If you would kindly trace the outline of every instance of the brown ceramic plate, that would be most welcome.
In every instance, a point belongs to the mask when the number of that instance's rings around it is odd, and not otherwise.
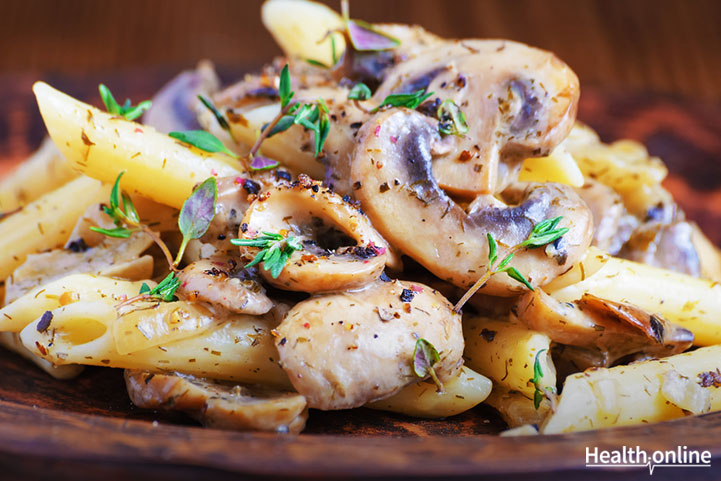
[[[185,416],[134,409],[126,394],[120,370],[89,368],[77,381],[56,381],[19,357],[0,350],[0,479],[205,479],[234,479],[238,474],[279,478],[319,476],[339,478],[455,477],[539,480],[568,476],[572,479],[634,479],[648,476],[648,469],[594,469],[585,467],[586,448],[613,449],[637,445],[646,451],[675,449],[679,446],[712,451],[712,468],[657,468],[654,479],[674,477],[715,479],[721,466],[721,412],[657,424],[564,435],[505,438],[494,435],[505,427],[493,410],[482,406],[450,419],[427,421],[363,409],[334,412],[312,411],[306,431],[298,436],[240,433],[200,428]],[[630,137],[645,142],[653,154],[662,156],[672,170],[667,184],[691,219],[697,220],[715,243],[721,241],[721,147],[720,106],[700,104],[657,96],[607,93],[586,89],[582,98],[580,118],[598,130],[605,140]],[[32,114],[26,128],[7,134],[0,131],[0,152],[10,145],[37,146],[44,130],[29,92],[30,78],[0,79],[0,105],[11,105]],[[129,75],[126,84],[135,99],[148,96],[169,77],[166,72],[144,76],[149,82],[138,86]],[[97,79],[51,79],[60,89],[72,84],[71,92],[92,101]],[[0,109],[2,115],[11,120],[13,110]]]

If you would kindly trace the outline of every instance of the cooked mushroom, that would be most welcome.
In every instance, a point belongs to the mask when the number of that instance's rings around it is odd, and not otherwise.
[[[245,431],[265,431],[298,434],[304,427],[308,416],[305,398],[294,392],[282,391],[262,386],[249,386],[220,381],[214,381],[178,373],[171,374],[134,370],[125,370],[126,387],[133,403],[140,408],[171,410],[186,412],[205,426],[222,429]]]
[[[312,297],[295,305],[278,327],[276,340],[282,367],[288,374],[292,384],[308,401],[309,407],[327,410],[352,408],[393,395],[409,384],[420,380],[414,373],[414,352],[418,339],[424,339],[431,343],[440,354],[440,360],[433,367],[441,381],[449,379],[462,364],[463,340],[460,316],[452,311],[452,306],[443,296],[426,286],[399,281],[375,283],[361,290]]]
[[[152,99],[152,106],[145,114],[143,118],[144,123],[153,127],[158,131],[166,133],[173,131],[191,130],[201,128],[196,118],[194,105],[199,104],[198,95],[201,94],[207,97],[219,88],[220,82],[210,61],[201,61],[195,70],[185,71],[181,73],[164,86]]]
[[[391,93],[410,92],[423,87],[441,101],[451,100],[464,112],[468,125],[468,135],[453,137],[455,146],[434,160],[433,171],[440,186],[449,192],[467,197],[498,192],[515,179],[521,161],[527,157],[546,155],[565,138],[574,124],[579,96],[579,82],[574,72],[551,53],[514,42],[498,40],[460,40],[440,43],[418,51],[388,72],[383,83],[374,94],[374,100],[380,102]]]
[[[543,285],[558,276],[583,256],[592,238],[592,221],[589,209],[570,187],[551,183],[516,186],[504,192],[507,204],[490,195],[480,196],[469,206],[470,212],[466,212],[439,187],[432,173],[432,148],[440,139],[436,122],[415,111],[403,109],[380,112],[362,127],[352,166],[352,178],[356,196],[375,227],[393,245],[423,265],[437,276],[460,287],[468,288],[484,273],[488,258],[487,233],[492,233],[500,246],[509,248],[527,239],[534,225],[546,219],[563,216],[561,224],[571,230],[548,249],[537,249],[518,252],[511,263],[536,286]],[[493,276],[481,292],[508,297],[524,288],[506,276]]]
[[[306,176],[301,176],[301,181],[292,185],[275,187],[251,204],[243,220],[245,230],[241,229],[239,237],[254,238],[263,232],[286,233],[295,237],[302,243],[303,249],[292,254],[286,266],[276,279],[263,268],[260,272],[267,282],[282,289],[306,292],[324,292],[358,288],[378,278],[387,263],[393,264],[399,262],[392,255],[385,240],[378,234],[364,215],[355,207],[317,182],[313,182]],[[241,247],[242,252],[256,253],[257,249]]]
[[[16,269],[6,282],[5,304],[12,302],[34,287],[60,278],[72,273],[88,273],[132,280],[148,279],[153,275],[153,258],[149,255],[142,255],[153,243],[149,237],[142,233],[134,233],[127,239],[106,238],[99,244],[93,247],[89,247],[83,243],[71,244],[67,249],[57,249],[47,252],[29,255],[24,263]]]
[[[632,236],[620,253],[620,257],[698,277],[701,271],[701,267],[698,253],[693,241],[694,227],[688,222],[681,220],[666,224],[655,222],[646,224],[634,232]]]
[[[622,358],[632,355],[641,355],[657,357],[664,357],[682,352],[689,348],[693,341],[693,333],[666,320],[657,315],[650,314],[633,305],[601,299],[590,294],[586,294],[579,300],[572,303],[561,303],[539,289],[523,296],[514,310],[517,317],[528,325],[530,329],[545,333],[555,342],[584,349],[586,353],[581,355],[587,360],[578,366],[581,370],[592,365],[607,367]]]
[[[178,292],[184,299],[204,301],[224,308],[231,312],[258,315],[265,314],[273,307],[273,303],[268,297],[257,276],[257,271],[242,269],[234,259],[199,260],[188,265],[177,275],[181,283]]]
[[[616,255],[627,241],[638,224],[637,219],[626,211],[621,197],[609,187],[593,180],[587,179],[582,187],[575,189],[581,198],[591,210],[594,221],[594,235],[592,244],[612,255]]]

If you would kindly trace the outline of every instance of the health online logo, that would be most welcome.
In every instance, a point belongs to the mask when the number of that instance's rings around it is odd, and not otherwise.
[[[623,446],[620,450],[601,450],[597,447],[593,448],[586,447],[586,467],[620,468],[639,467],[648,467],[651,476],[656,468],[667,467],[706,468],[711,467],[711,451],[689,450],[687,446],[678,446],[676,450],[671,450],[646,452],[638,446],[632,447]]]

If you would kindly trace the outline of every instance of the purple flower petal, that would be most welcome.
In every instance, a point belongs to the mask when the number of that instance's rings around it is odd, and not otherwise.
[[[372,25],[360,20],[347,20],[347,31],[354,49],[358,51],[379,51],[392,49],[400,45],[400,40],[376,30]]]
[[[260,155],[253,156],[250,166],[251,171],[258,171],[271,169],[275,168],[280,164],[276,161]]]

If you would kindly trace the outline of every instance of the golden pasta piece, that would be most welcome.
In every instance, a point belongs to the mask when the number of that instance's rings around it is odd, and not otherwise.
[[[466,319],[463,321],[465,344],[464,357],[468,366],[491,379],[496,384],[518,392],[532,399],[535,391],[535,386],[531,381],[534,376],[534,365],[537,354],[543,376],[540,380],[539,389],[556,389],[556,371],[549,350],[551,341],[547,335],[529,330],[524,324],[503,320],[496,320],[480,317]]]
[[[59,247],[65,244],[77,220],[89,205],[107,200],[111,188],[91,178],[82,176],[43,196],[27,205],[21,210],[0,221],[0,279],[5,279],[20,265],[25,261],[27,255]]]
[[[42,316],[45,311],[51,311],[60,307],[78,302],[102,302],[112,306],[138,294],[143,282],[133,282],[86,274],[73,274],[37,287],[31,290],[11,303],[0,309],[0,331],[19,332],[30,323]],[[154,282],[146,281],[152,287],[156,286]]]
[[[485,400],[491,392],[492,384],[488,378],[464,366],[455,377],[443,384],[444,390],[440,393],[434,384],[426,381],[414,383],[404,388],[396,394],[385,399],[365,404],[369,408],[394,412],[421,418],[441,418],[456,415],[471,409]]]
[[[287,56],[302,59],[311,59],[330,66],[334,64],[332,47],[330,37],[326,38],[327,34],[343,27],[343,19],[337,12],[320,3],[302,0],[272,0],[264,3],[261,10],[261,17],[264,25]],[[345,49],[344,37],[338,33],[331,33],[335,46],[335,55],[339,59]]]
[[[561,287],[566,281],[561,284],[550,284],[543,289],[561,302],[571,302],[579,299],[586,293],[591,293],[598,297],[612,301],[633,304],[650,313],[656,313],[690,331],[694,334],[694,345],[707,346],[721,343],[721,285],[714,281],[692,277],[687,275],[631,261],[603,255],[598,250],[590,249],[586,259],[601,266],[592,273],[585,272],[577,282]]]
[[[160,203],[180,209],[195,185],[212,176],[234,176],[240,173],[241,165],[237,160],[223,154],[205,152],[178,141],[147,126],[126,120],[122,117],[103,112],[92,106],[79,101],[41,82],[37,82],[33,87],[43,119],[51,137],[63,154],[74,167],[89,176],[107,183],[113,183],[120,172],[127,171],[121,181],[121,187],[129,193],[141,195]]]
[[[37,322],[31,322],[20,334],[23,344],[34,353],[57,365],[78,364],[158,371],[176,371],[203,377],[241,382],[270,384],[281,387],[291,387],[287,376],[277,363],[278,355],[270,332],[271,318],[266,316],[233,315],[221,324],[198,335],[166,344],[127,354],[120,354],[115,347],[112,324],[117,317],[117,311],[113,306],[100,302],[79,302],[53,310],[51,323],[46,330],[40,330]]]
[[[30,157],[23,162],[13,171],[0,180],[0,212],[10,212],[27,204],[37,199],[46,193],[58,188],[79,175],[70,165],[60,153],[50,138],[45,138],[37,151]]]
[[[202,333],[218,322],[217,318],[205,307],[199,304],[185,301],[135,304],[126,307],[129,312],[120,315],[112,324],[113,334],[117,351],[122,355],[147,349],[158,345],[165,344]]]
[[[652,423],[682,417],[695,408],[699,413],[721,410],[721,352],[721,346],[712,346],[658,360],[592,370],[570,376],[566,380],[555,413],[549,417],[541,432],[548,434],[597,429],[605,427]],[[698,396],[699,389],[707,394]]]
[[[7,332],[0,332],[0,346],[18,354],[32,362],[41,369],[56,379],[67,380],[72,379],[81,374],[84,369],[84,366],[71,364],[61,366],[57,366],[28,350],[21,342],[17,333]]]

